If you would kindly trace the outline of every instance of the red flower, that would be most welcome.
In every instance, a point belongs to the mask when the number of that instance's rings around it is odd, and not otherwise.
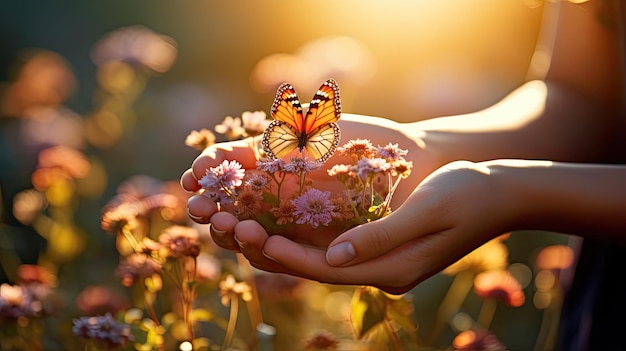
[[[522,306],[525,300],[525,296],[518,281],[507,271],[503,270],[498,270],[496,271],[489,271],[480,273],[475,277],[474,284],[475,293],[482,298],[489,298],[502,299],[509,306],[517,307]]]

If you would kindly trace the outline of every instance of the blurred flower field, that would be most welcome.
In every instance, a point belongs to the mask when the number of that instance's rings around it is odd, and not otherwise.
[[[232,111],[223,116],[207,116],[206,129],[188,129],[186,139],[156,134],[141,127],[152,111],[145,106],[162,106],[159,96],[149,92],[150,83],[167,75],[181,50],[175,39],[143,26],[133,25],[111,30],[92,45],[91,58],[95,68],[95,90],[88,92],[89,112],[77,113],[67,103],[83,85],[66,59],[59,54],[45,49],[26,50],[14,64],[11,77],[0,86],[1,159],[0,256],[0,350],[8,350],[352,350],[466,350],[549,349],[556,335],[563,285],[574,259],[565,237],[556,234],[545,239],[520,241],[513,232],[496,238],[405,295],[395,297],[371,287],[332,286],[293,277],[256,271],[242,258],[213,245],[207,227],[189,221],[186,208],[188,196],[175,179],[162,179],[159,169],[168,167],[161,160],[182,159],[189,164],[200,150],[213,143],[235,138],[266,123],[265,111]],[[368,79],[371,63],[367,51],[347,37],[314,41],[298,58],[271,54],[260,59],[252,74],[252,84],[273,89],[279,84],[276,66],[306,72],[301,81],[322,81],[330,76],[343,77],[359,76],[352,88]],[[321,47],[336,51],[314,71],[302,66],[309,55]],[[169,154],[138,162],[136,148],[150,148],[161,143],[167,146]]]

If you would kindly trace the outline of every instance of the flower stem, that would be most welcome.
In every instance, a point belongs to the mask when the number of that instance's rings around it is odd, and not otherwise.
[[[256,286],[254,274],[250,263],[241,253],[236,255],[241,278],[251,287],[252,296],[251,300],[246,302],[248,309],[249,316],[252,328],[252,330],[256,330],[257,326],[263,323],[263,320],[261,308],[259,301],[258,292]]]
[[[139,246],[137,241],[133,234],[128,229],[126,225],[122,228],[121,232],[122,234],[131,246],[134,252],[139,252]]]
[[[232,294],[230,301],[231,305],[229,318],[225,336],[222,346],[221,350],[224,351],[229,347],[231,342],[234,334],[235,326],[237,321],[239,302],[237,294]]]
[[[443,330],[450,317],[459,310],[462,304],[470,290],[473,284],[474,273],[467,270],[460,272],[456,275],[438,309],[431,334],[430,344],[435,342]]]
[[[195,256],[192,259],[193,268],[191,278],[189,276],[182,280],[182,289],[183,293],[182,297],[183,307],[183,319],[188,331],[188,333],[190,340],[194,339],[193,321],[191,320],[190,315],[191,314],[193,301],[195,297],[195,281],[197,264]]]
[[[145,306],[147,311],[150,318],[155,324],[157,327],[161,325],[157,315],[154,309],[154,293],[151,292],[144,288],[144,294]],[[158,343],[157,347],[159,351],[165,351],[163,343]]]
[[[489,329],[497,308],[497,301],[492,298],[488,298],[483,301],[477,320],[477,321],[481,326],[487,330]]]

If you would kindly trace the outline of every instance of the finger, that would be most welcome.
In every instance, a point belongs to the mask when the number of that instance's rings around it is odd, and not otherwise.
[[[205,196],[201,195],[194,195],[189,198],[187,204],[188,214],[190,218],[196,222],[201,224],[205,224],[209,223],[212,215],[218,212],[218,208],[217,204]]]
[[[235,216],[227,212],[218,212],[210,217],[211,222],[210,231],[211,236],[215,243],[219,246],[226,249],[237,252],[241,251],[239,245],[234,238],[234,234],[235,228],[239,221]]]
[[[406,292],[409,288],[415,285],[421,273],[415,260],[417,248],[407,247],[392,254],[351,266],[343,267],[334,267],[328,264],[325,259],[326,254],[324,250],[300,245],[284,237],[276,235],[268,238],[264,246],[264,254],[280,264],[283,270],[287,273],[309,279],[332,284],[367,285],[377,286],[394,293]]]
[[[182,176],[181,175],[180,183],[183,189],[189,192],[195,192],[200,191],[201,187],[198,183],[197,179],[195,178],[191,169],[189,169],[184,172]]]
[[[383,255],[412,240],[430,234],[446,230],[450,227],[449,222],[445,217],[449,210],[444,208],[440,203],[429,200],[420,194],[418,190],[397,210],[386,217],[354,228],[340,235],[329,245],[326,259],[329,264],[336,266],[349,265],[370,260]]]
[[[254,168],[256,164],[256,156],[251,146],[251,142],[250,138],[245,140],[241,140],[217,144],[210,147],[204,150],[201,155],[196,158],[193,163],[191,169],[196,179],[200,179],[206,174],[206,170],[219,165],[225,160],[236,160],[243,165],[243,167],[247,169]]]
[[[375,286],[393,294],[400,294],[405,293],[422,281],[428,278],[467,254],[473,246],[468,247],[457,240],[453,240],[456,235],[452,230],[426,236],[407,242],[388,253],[371,260],[344,267],[337,267],[329,265],[325,259],[325,251],[320,249],[300,245],[284,237],[278,236],[273,236],[267,239],[264,246],[264,254],[280,264],[283,272],[313,280],[334,284],[367,285]]]
[[[270,259],[263,254],[264,247],[269,236],[263,227],[258,222],[251,220],[245,220],[238,223],[235,227],[234,232],[234,238],[238,244],[241,251],[254,267],[260,269],[267,271],[281,273],[286,273],[285,268],[276,262]]]

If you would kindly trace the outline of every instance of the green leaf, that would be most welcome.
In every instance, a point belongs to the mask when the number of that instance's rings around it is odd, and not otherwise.
[[[368,306],[364,301],[361,301],[361,288],[356,288],[352,298],[351,305],[351,321],[353,329],[359,337],[363,334],[361,332],[363,327],[363,319]]]
[[[263,197],[263,202],[266,203],[270,204],[275,207],[278,207],[279,203],[279,199],[275,194],[267,192],[263,192],[262,199]]]
[[[378,289],[371,287],[361,287],[356,291],[352,301],[353,312],[358,312],[358,316],[353,313],[352,319],[358,318],[358,325],[354,320],[352,325],[359,326],[355,330],[359,338],[366,334],[372,328],[377,324],[384,320],[385,316],[385,297]]]
[[[371,327],[369,333],[363,338],[368,341],[370,345],[372,350],[383,351],[391,350],[391,336],[388,331],[385,327],[382,322]]]
[[[255,219],[259,222],[268,233],[277,233],[279,228],[279,227],[276,223],[276,217],[273,215],[269,213],[264,213],[257,215]]]
[[[145,344],[147,341],[147,336],[148,332],[144,329],[141,328],[140,324],[136,323],[134,323],[130,325],[130,330],[131,334],[133,337],[133,342],[140,344]]]
[[[387,317],[395,324],[399,326],[403,329],[408,332],[414,332],[417,328],[417,324],[415,319],[413,315],[414,309],[413,303],[411,300],[403,298],[403,299],[388,299]]]

